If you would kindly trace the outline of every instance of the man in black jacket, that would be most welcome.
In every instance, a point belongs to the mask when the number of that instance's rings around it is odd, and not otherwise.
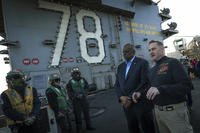
[[[186,73],[183,68],[183,67],[179,61],[173,58],[166,57],[164,54],[164,47],[162,42],[156,41],[153,40],[149,42],[149,49],[150,55],[152,59],[155,63],[155,65],[151,70],[149,76],[151,84],[151,86],[148,90],[146,95],[148,99],[154,102],[155,106],[155,114],[160,133],[193,133],[193,131],[192,127],[189,122],[188,116],[188,112],[186,104],[186,96],[189,91],[190,91],[191,83]]]
[[[125,61],[118,66],[116,78],[115,87],[119,100],[124,109],[124,110],[127,120],[130,133],[141,133],[139,124],[141,126],[144,133],[155,133],[154,128],[154,126],[152,116],[152,110],[153,106],[149,103],[148,103],[147,99],[143,98],[134,103],[131,97],[134,92],[138,92],[143,93],[146,87],[148,87],[148,80],[147,75],[148,67],[148,63],[146,60],[136,57],[135,54],[134,46],[130,44],[126,44],[123,49],[123,53],[124,55]]]

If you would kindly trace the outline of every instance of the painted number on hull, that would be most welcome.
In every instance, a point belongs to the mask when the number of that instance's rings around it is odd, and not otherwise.
[[[102,61],[105,56],[103,41],[101,37],[102,34],[100,20],[99,18],[94,12],[81,9],[77,14],[76,17],[78,27],[78,31],[81,35],[79,39],[80,43],[81,54],[84,59],[89,63],[97,63]],[[88,55],[87,48],[86,40],[90,38],[92,38],[97,40],[98,42],[99,54],[96,56],[91,57],[93,56]],[[83,21],[84,17],[88,17],[86,16],[91,17],[95,20],[96,30],[95,32],[87,32],[84,28],[84,23]]]
[[[56,11],[62,12],[63,13],[59,31],[54,52],[51,64],[51,66],[55,66],[59,65],[60,60],[62,51],[63,49],[65,37],[67,30],[69,22],[70,16],[70,8],[67,6],[60,5],[56,4],[43,1],[39,1],[39,7],[42,8],[51,10]]]
[[[99,18],[94,12],[81,9],[76,15],[77,24],[78,26],[78,30],[80,34],[81,35],[79,39],[81,52],[82,57],[89,63],[98,63],[102,61],[105,56],[103,41],[101,37],[102,32],[101,29],[100,19]],[[41,0],[39,0],[39,7],[42,8],[51,10],[56,11],[58,11],[63,13],[62,19],[59,31],[57,41],[56,39],[56,44],[54,54],[52,60],[51,66],[55,66],[59,65],[60,60],[62,51],[63,49],[65,37],[67,30],[69,22],[70,16],[70,7],[53,3],[46,2]],[[86,43],[87,38],[88,39],[96,39],[98,43],[99,53],[97,56],[92,56],[88,55]],[[91,17],[95,20],[96,30],[95,32],[87,32],[84,28],[83,19],[88,16],[89,17]]]

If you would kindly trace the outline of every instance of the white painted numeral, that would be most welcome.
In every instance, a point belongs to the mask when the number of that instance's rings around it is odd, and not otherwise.
[[[78,30],[81,35],[79,39],[81,52],[81,56],[89,63],[97,63],[102,62],[103,58],[105,57],[105,53],[104,48],[103,41],[101,37],[102,33],[100,21],[99,17],[93,12],[82,9],[81,9],[76,16],[77,23],[78,27]],[[56,45],[52,60],[51,65],[51,66],[55,66],[59,65],[59,60],[60,62],[61,55],[63,48],[65,37],[67,30],[69,22],[70,16],[70,8],[71,7],[58,4],[47,2],[40,0],[39,1],[39,7],[42,8],[51,10],[58,11],[63,13],[62,19],[59,31],[57,40],[56,41]],[[86,43],[87,38],[88,39],[96,39],[98,43],[99,53],[97,56],[92,56],[88,55]],[[96,30],[95,32],[87,32],[84,28],[83,21],[84,17],[88,17],[86,16],[91,17],[95,20]]]
[[[102,33],[100,21],[99,17],[93,12],[92,11],[88,11],[83,9],[81,9],[76,16],[77,23],[78,27],[78,30],[81,35],[79,39],[81,52],[82,57],[89,63],[97,63],[102,62],[102,61],[105,56],[103,41],[101,37]],[[95,56],[92,56],[88,55],[86,43],[87,38],[88,39],[90,39],[93,38],[97,40],[98,41],[99,55]],[[88,32],[84,29],[83,20],[85,16],[91,17],[95,20],[96,30],[95,32]]]
[[[51,10],[58,11],[63,13],[62,18],[62,19],[59,31],[57,40],[56,41],[56,45],[52,60],[51,65],[52,66],[58,66],[59,64],[59,60],[60,62],[61,55],[63,48],[65,37],[67,30],[69,22],[70,16],[70,10],[69,6],[66,6],[58,4],[47,2],[40,0],[39,1],[39,7],[42,8]]]

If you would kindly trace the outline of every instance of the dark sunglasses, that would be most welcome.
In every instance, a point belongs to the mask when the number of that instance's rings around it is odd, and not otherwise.
[[[60,78],[56,78],[58,79],[54,79],[55,82],[60,82]]]
[[[15,79],[21,79],[24,78],[20,75],[13,75],[12,78]]]

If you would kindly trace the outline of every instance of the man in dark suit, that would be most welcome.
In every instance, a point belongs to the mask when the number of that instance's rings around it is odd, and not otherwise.
[[[128,125],[129,131],[131,133],[141,133],[142,131],[145,133],[155,133],[152,114],[152,105],[148,102],[146,98],[142,96],[145,92],[145,88],[149,87],[148,86],[148,80],[147,75],[148,67],[148,63],[146,60],[136,57],[135,54],[134,46],[133,45],[128,43],[124,46],[123,51],[123,55],[125,59],[125,61],[119,65],[117,71],[115,87],[119,100],[119,101],[123,107],[126,117]],[[141,96],[137,96],[141,98],[139,99],[135,102],[134,103],[131,97],[134,92],[140,92]]]

